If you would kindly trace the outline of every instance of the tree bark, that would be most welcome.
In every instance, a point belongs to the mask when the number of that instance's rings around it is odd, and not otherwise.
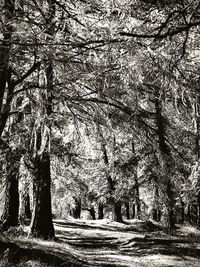
[[[15,6],[15,1],[13,0],[5,0],[3,10],[4,8],[4,11],[2,15],[3,17],[3,28],[2,26],[3,40],[1,41],[0,48],[0,111],[2,111],[2,108],[4,96],[6,88],[6,82],[10,81],[9,72],[9,65],[8,67],[11,44],[11,40],[13,31],[12,21],[13,21]]]
[[[165,124],[164,119],[162,113],[162,104],[160,98],[159,94],[155,102],[156,114],[157,133],[158,135],[159,148],[160,152],[162,169],[163,173],[163,181],[162,181],[165,188],[166,197],[165,201],[167,213],[166,216],[166,223],[167,227],[171,230],[174,229],[175,225],[174,210],[174,196],[173,187],[170,176],[171,171],[172,167],[172,159],[170,150],[167,144],[166,145],[165,134]]]
[[[135,204],[133,204],[132,207],[132,217],[134,220],[135,216]]]
[[[187,220],[190,224],[191,222],[191,206],[192,205],[188,204],[187,211]]]
[[[129,202],[126,201],[125,203],[126,215],[127,220],[131,219],[130,218],[130,207]]]
[[[25,218],[30,219],[31,219],[31,215],[30,202],[30,197],[28,193],[26,193],[25,198]]]
[[[181,198],[181,223],[183,224],[185,221],[185,204]]]
[[[120,202],[119,200],[115,202],[114,205],[114,221],[119,222],[123,222],[122,213],[121,209],[122,207],[121,200]]]
[[[103,219],[104,217],[104,207],[102,203],[99,203],[98,208],[98,219]]]
[[[121,201],[115,199],[114,195],[115,189],[115,183],[110,175],[108,174],[106,178],[107,180],[108,188],[108,192],[109,196],[108,198],[110,203],[111,203],[113,211],[113,219],[118,222],[123,222],[121,208]],[[105,165],[108,166],[109,164],[109,162],[106,147],[104,143],[101,143],[102,150],[103,154],[103,157]]]
[[[197,224],[198,227],[200,227],[200,193],[199,193],[197,198],[198,210]]]
[[[49,239],[53,238],[54,236],[54,229],[52,220],[51,199],[51,188],[50,165],[50,158],[47,152],[42,155],[42,158],[38,157],[35,161],[35,169],[36,167],[37,171],[35,174],[36,197],[32,218],[31,225],[31,233],[30,231],[31,236],[38,238]]]
[[[167,202],[168,201],[167,209],[168,211],[167,217],[168,221],[167,224],[168,222],[168,227],[170,230],[174,229],[175,225],[175,220],[174,205],[173,192],[172,188],[172,184],[170,180],[168,180],[167,184],[167,188],[166,193],[168,198]]]
[[[134,171],[133,177],[134,181],[134,185],[135,201],[135,207],[134,216],[136,219],[140,219],[141,217],[141,213],[140,196],[140,192],[138,180],[137,167],[138,169],[138,162],[139,160],[136,154],[135,148],[135,144],[133,140],[132,143],[132,154],[135,156]]]
[[[35,205],[32,218],[31,227],[31,235],[35,237],[46,239],[52,239],[55,235],[52,219],[51,196],[51,188],[50,153],[48,145],[50,143],[51,127],[51,123],[50,121],[47,123],[49,131],[49,134],[45,149],[43,149],[42,155],[37,155],[35,161],[35,165],[37,169],[36,178],[36,196]],[[47,117],[51,116],[52,112],[53,93],[54,87],[54,69],[52,57],[48,55],[48,60],[46,68],[47,91],[46,104],[46,113]],[[46,21],[47,25],[47,34],[53,38],[55,31],[55,24],[54,20],[55,16],[56,8],[54,0],[47,0],[48,4],[47,17]],[[37,139],[39,140],[39,144],[37,146],[37,150],[39,151],[42,145],[41,137],[41,133],[37,133]]]
[[[81,215],[81,199],[79,198],[74,198],[75,202],[75,209],[74,207],[72,214],[73,212],[73,217],[76,219],[80,219]]]
[[[18,225],[19,204],[19,200],[18,181],[18,173],[19,175],[18,163],[16,166],[12,166],[12,162],[9,160],[7,163],[7,167],[6,188],[5,203],[3,213],[1,219],[2,223],[3,222],[2,226],[3,230],[7,230],[9,227],[13,227]]]
[[[134,179],[135,181],[135,201],[136,211],[135,218],[137,219],[141,219],[141,211],[140,198],[139,187],[137,178],[136,175]]]
[[[89,210],[90,214],[92,218],[92,220],[96,220],[96,216],[94,207],[91,207]]]

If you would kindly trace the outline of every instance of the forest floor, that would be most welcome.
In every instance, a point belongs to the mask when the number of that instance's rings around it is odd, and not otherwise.
[[[129,267],[161,267],[165,266],[170,267],[200,267],[200,230],[188,225],[178,226],[175,232],[170,234],[162,230],[160,225],[150,221],[128,220],[125,224],[117,223],[107,219],[94,221],[72,220],[68,220],[55,220],[56,239],[53,241],[45,241],[29,238],[21,234],[19,228],[17,232],[13,231],[0,236],[0,267],[21,267],[30,266],[35,267],[64,266],[68,267],[89,266],[93,267],[97,266],[114,267],[120,266]],[[28,231],[28,227],[22,230]]]

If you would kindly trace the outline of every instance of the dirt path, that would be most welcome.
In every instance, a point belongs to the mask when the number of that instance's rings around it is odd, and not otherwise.
[[[108,220],[98,221],[82,221],[78,220],[58,221],[54,222],[57,240],[55,241],[45,241],[23,237],[16,238],[14,243],[9,249],[13,257],[18,257],[21,259],[16,261],[14,266],[34,266],[38,267],[49,266],[59,266],[74,267],[89,266],[93,267],[98,266],[112,267],[116,266],[133,267],[149,267],[153,266],[160,267],[166,266],[185,267],[200,267],[200,231],[196,230],[192,232],[192,228],[186,229],[186,227],[178,231],[173,235],[168,235],[150,222],[131,221],[126,224],[120,224],[112,222]],[[11,247],[16,245],[15,249]],[[0,264],[1,267],[5,266]]]
[[[91,262],[91,266],[125,266],[130,267],[139,266],[157,266],[155,267],[164,266],[191,266],[200,267],[200,239],[196,236],[191,237],[184,235],[180,236],[178,233],[174,236],[169,236],[159,231],[150,233],[147,228],[145,231],[145,225],[136,225],[137,232],[132,231],[133,226],[129,225],[122,227],[118,224],[99,224],[94,222],[85,224],[80,221],[75,222],[56,222],[55,225],[58,239],[68,244],[78,251],[83,255],[87,262]]]

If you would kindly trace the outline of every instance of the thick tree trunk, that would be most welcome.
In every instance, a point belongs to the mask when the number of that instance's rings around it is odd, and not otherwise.
[[[96,216],[94,207],[91,207],[89,210],[92,220],[96,220]]]
[[[122,218],[121,207],[121,203],[120,201],[116,201],[114,196],[113,195],[115,191],[115,182],[110,175],[107,175],[106,179],[107,179],[108,188],[108,192],[109,196],[108,199],[112,206],[113,212],[113,219],[118,222],[122,222],[123,221]],[[101,146],[102,148],[104,162],[107,167],[109,164],[109,162],[106,147],[104,143],[102,142]]]
[[[3,38],[0,43],[0,114],[0,137],[1,137],[5,127],[9,115],[10,107],[13,98],[14,84],[11,80],[11,69],[9,66],[9,61],[11,44],[12,44],[11,40],[13,32],[13,21],[15,9],[15,0],[5,0],[3,9],[4,9],[1,15],[2,27],[1,31],[2,29]]]
[[[104,217],[104,207],[102,203],[99,203],[98,208],[98,219],[103,219]]]
[[[4,12],[2,12],[2,16],[3,28],[2,26],[3,39],[0,44],[0,111],[2,111],[2,108],[4,96],[6,88],[6,83],[9,79],[9,66],[8,68],[10,50],[11,44],[11,40],[13,29],[12,23],[14,14],[15,5],[15,1],[13,0],[5,0],[4,5]],[[1,130],[0,128],[0,132],[2,132]]]
[[[80,219],[81,215],[81,199],[79,198],[74,198],[75,202],[75,206],[72,212],[74,218],[76,219]]]
[[[121,222],[123,222],[122,213],[121,208],[122,210],[122,206],[121,201],[120,202],[119,200],[115,202],[114,205],[114,221]]]
[[[155,207],[152,211],[152,217],[154,221],[157,221],[157,209]]]
[[[44,153],[42,158],[38,157],[35,161],[35,166],[37,169],[36,178],[35,176],[36,194],[36,198],[32,217],[31,228],[31,233],[30,231],[31,236],[39,238],[48,239],[53,238],[54,236],[54,229],[52,220],[51,199],[51,188],[50,165],[50,158],[48,154],[49,153]]]
[[[131,219],[130,218],[130,207],[129,202],[126,201],[125,203],[126,215],[127,220]]]
[[[172,167],[172,158],[170,150],[167,144],[166,145],[165,134],[165,122],[162,113],[162,104],[160,100],[160,95],[158,94],[155,104],[156,112],[156,118],[157,130],[159,142],[159,148],[160,152],[162,169],[163,173],[163,181],[162,181],[165,187],[166,198],[165,201],[167,213],[165,218],[167,227],[171,230],[174,229],[175,225],[174,208],[174,194],[172,189],[173,187],[170,175]]]
[[[37,170],[36,177],[36,194],[35,205],[32,218],[31,227],[31,236],[47,239],[54,238],[54,229],[52,220],[51,197],[51,189],[50,156],[50,152],[48,146],[50,144],[51,126],[51,121],[49,120],[47,124],[49,129],[48,141],[46,142],[46,146],[43,150],[42,155],[36,156],[36,166]],[[48,63],[46,67],[47,92],[46,107],[46,115],[49,117],[52,113],[53,92],[54,86],[54,69],[52,57],[48,55]],[[56,9],[56,5],[54,0],[47,0],[48,6],[46,21],[48,26],[47,34],[51,36],[50,40],[54,37],[55,31],[55,21],[54,23]],[[42,137],[37,134],[39,138],[37,146],[37,150],[40,151],[42,144]]]
[[[19,162],[18,158],[19,156],[17,151],[11,151],[10,148],[7,152],[6,159],[6,175],[5,196],[5,203],[3,212],[1,217],[1,221],[4,222],[2,226],[3,230],[7,230],[9,227],[18,225],[19,205],[19,190],[18,186],[19,170]]]
[[[18,181],[18,178],[16,172],[9,174],[8,175],[6,183],[6,189],[5,204],[3,213],[1,219],[3,223],[2,225],[3,229],[3,230],[7,230],[10,227],[17,226],[18,224],[19,203]]]

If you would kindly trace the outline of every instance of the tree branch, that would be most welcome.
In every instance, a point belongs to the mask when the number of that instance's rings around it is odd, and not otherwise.
[[[15,87],[16,86],[22,82],[28,77],[37,69],[40,67],[41,63],[42,62],[36,62],[22,77],[17,80],[13,82],[13,86]]]
[[[168,29],[167,33],[161,34],[159,32],[156,34],[142,34],[126,32],[119,32],[119,35],[123,36],[139,38],[148,39],[163,39],[168,37],[172,37],[183,32],[188,32],[191,28],[196,27],[200,25],[200,21],[196,21],[198,22],[189,23],[183,26],[173,30]]]

